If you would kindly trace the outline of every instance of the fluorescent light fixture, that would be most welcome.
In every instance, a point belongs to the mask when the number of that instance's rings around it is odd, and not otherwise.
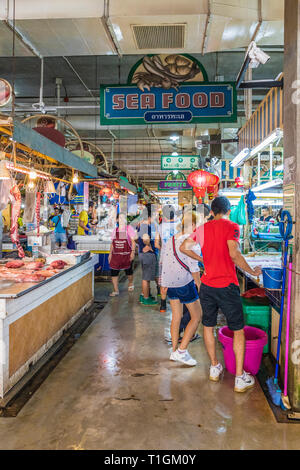
[[[230,165],[233,167],[236,167],[241,166],[242,163],[249,157],[250,153],[250,149],[249,148],[245,148],[231,161]]]
[[[178,152],[174,152],[173,151],[172,156],[178,156]]]
[[[252,191],[255,192],[260,191],[271,188],[277,186],[282,185],[283,181],[282,179],[275,179],[268,182],[262,184],[256,187],[252,188]]]
[[[234,191],[226,190],[228,191],[224,190],[226,191],[220,191],[220,193],[222,196],[235,197],[240,197],[245,193],[242,191]]]
[[[283,197],[283,193],[277,193],[273,192],[269,193],[261,193],[256,192],[256,194],[255,194],[257,198],[261,197],[265,198],[276,199],[282,199]],[[220,191],[220,195],[230,197],[240,197],[245,193],[241,191],[225,190],[224,191]]]
[[[254,156],[263,150],[269,145],[276,141],[277,140],[281,139],[283,135],[283,133],[281,129],[277,128],[263,141],[251,150],[250,156],[252,157]]]

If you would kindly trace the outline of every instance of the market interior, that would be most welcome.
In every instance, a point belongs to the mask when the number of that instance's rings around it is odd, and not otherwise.
[[[293,357],[298,328],[298,286],[297,197],[298,116],[293,92],[299,72],[292,62],[298,52],[299,6],[297,0],[228,0],[148,1],[127,0],[45,1],[43,7],[34,0],[10,0],[0,3],[0,205],[1,214],[0,258],[0,432],[2,449],[198,449],[294,449],[300,446],[300,427],[293,425],[300,419],[299,364]],[[120,276],[120,292],[111,298],[111,242],[116,232],[117,214],[126,213],[126,223],[138,229],[146,205],[153,204],[153,223],[161,221],[163,207],[172,204],[179,222],[184,206],[210,205],[216,196],[226,196],[231,204],[230,220],[240,225],[240,248],[251,269],[261,265],[263,273],[256,277],[238,268],[245,324],[264,332],[266,339],[261,351],[255,388],[241,396],[233,395],[230,369],[218,385],[207,381],[209,361],[204,348],[202,326],[198,330],[199,338],[191,343],[191,350],[199,365],[195,368],[183,368],[169,361],[171,311],[169,301],[163,313],[154,282],[150,287],[155,299],[150,306],[142,303],[142,269],[135,256],[133,279]],[[21,399],[30,380],[39,375],[71,335],[75,344],[29,398]],[[291,407],[277,406],[265,378],[275,376]],[[216,336],[225,324],[223,314],[219,312]],[[80,331],[85,314],[92,320]],[[223,358],[220,342],[217,353]]]

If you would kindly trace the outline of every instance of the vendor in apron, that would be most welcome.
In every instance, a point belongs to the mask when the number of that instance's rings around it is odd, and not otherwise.
[[[114,291],[109,295],[113,297],[119,295],[118,277],[121,270],[124,270],[128,278],[128,291],[134,291],[133,278],[133,262],[135,255],[135,239],[134,241],[135,234],[134,230],[123,221],[123,223],[120,222],[121,216],[117,220],[117,227],[112,236],[112,242],[110,247],[109,262],[111,270],[111,275]]]

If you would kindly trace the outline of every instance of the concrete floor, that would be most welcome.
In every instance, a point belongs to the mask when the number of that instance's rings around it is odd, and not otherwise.
[[[200,363],[192,369],[169,361],[169,347],[163,339],[168,329],[169,319],[159,313],[157,308],[142,307],[138,302],[140,283],[136,280],[136,292],[127,294],[126,283],[122,285],[122,292],[119,298],[113,298],[24,407],[16,418],[0,418],[0,449],[138,449],[163,450],[182,449],[300,449],[300,425],[277,424],[259,385],[245,394],[233,393],[233,377],[226,373],[221,383],[213,383],[208,380],[208,362],[201,339],[191,344],[190,352]],[[100,296],[106,286],[99,283],[96,288]],[[138,269],[136,278],[141,276]]]

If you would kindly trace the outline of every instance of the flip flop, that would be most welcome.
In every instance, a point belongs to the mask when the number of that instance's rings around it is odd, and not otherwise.
[[[111,297],[119,296],[119,292],[113,292],[108,295]]]
[[[134,285],[132,285],[128,287],[128,291],[130,291],[130,292],[134,290]]]

